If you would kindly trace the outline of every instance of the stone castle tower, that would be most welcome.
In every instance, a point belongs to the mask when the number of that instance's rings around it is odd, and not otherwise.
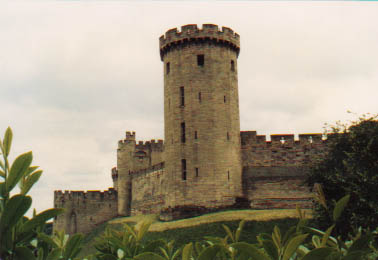
[[[240,131],[238,92],[237,61],[240,48],[239,35],[224,26],[220,32],[217,25],[205,24],[200,31],[196,25],[183,25],[179,34],[176,28],[166,32],[165,36],[160,37],[160,55],[164,65],[164,96],[165,148],[165,172],[172,181],[166,201],[167,205],[172,207],[178,205],[194,204],[204,206],[212,205],[216,206],[233,204],[236,196],[240,196],[241,186]]]
[[[293,208],[298,204],[302,209],[311,207],[312,195],[303,183],[308,162],[315,158],[324,156],[327,150],[327,145],[321,134],[299,134],[299,140],[294,140],[294,134],[274,134],[268,142],[265,135],[257,135],[256,131],[240,131],[237,66],[237,60],[240,48],[240,36],[227,27],[219,29],[217,25],[204,24],[201,30],[195,25],[183,25],[180,32],[176,28],[167,31],[159,40],[160,54],[164,69],[164,130],[165,140],[137,141],[135,132],[126,132],[126,137],[118,142],[117,157],[117,166],[112,169],[113,188],[103,192],[97,191],[54,191],[54,206],[66,209],[65,213],[54,220],[54,230],[65,229],[67,233],[88,232],[101,223],[117,216],[131,216],[143,214],[159,214],[161,220],[171,220],[201,214],[219,209],[241,207],[254,209]]]

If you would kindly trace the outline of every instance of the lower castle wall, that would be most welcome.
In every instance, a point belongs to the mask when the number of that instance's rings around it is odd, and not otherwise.
[[[117,216],[117,193],[114,189],[110,189],[107,191],[102,192],[98,191],[90,191],[86,192],[80,191],[66,191],[63,193],[57,190],[54,194],[55,207],[64,208],[65,212],[57,217],[54,221],[54,225],[53,226],[54,230],[63,230],[68,234],[72,234],[78,232],[87,233],[99,224],[104,222]]]
[[[254,209],[295,208],[297,204],[300,208],[311,208],[313,196],[308,187],[303,182],[305,178],[307,170],[306,167],[286,166],[280,166],[276,167],[244,167],[243,172],[243,187],[244,193],[248,199],[251,202],[250,207]]]
[[[165,204],[166,194],[167,189],[166,188],[167,183],[165,174],[164,173],[164,164],[160,164],[155,166],[147,171],[143,171],[137,172],[131,174],[132,178],[131,211],[131,216],[143,214],[158,214]]]

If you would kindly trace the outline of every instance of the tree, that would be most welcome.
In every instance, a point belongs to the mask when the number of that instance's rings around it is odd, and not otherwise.
[[[378,222],[378,124],[377,115],[372,116],[368,114],[361,117],[359,119],[348,124],[343,124],[339,122],[329,128],[327,143],[328,151],[327,155],[312,166],[306,183],[311,187],[318,187],[318,193],[324,193],[324,198],[319,200],[315,209],[315,220],[316,224],[323,228],[327,227],[332,220],[331,212],[334,207],[335,202],[347,194],[350,194],[350,201],[343,215],[338,221],[335,229],[336,233],[346,239],[348,233],[355,233],[357,228],[361,227],[364,230],[377,228]]]

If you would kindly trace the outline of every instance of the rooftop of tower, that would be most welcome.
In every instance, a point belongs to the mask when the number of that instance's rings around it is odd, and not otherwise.
[[[196,24],[189,24],[181,27],[180,33],[177,28],[170,29],[163,35],[159,39],[159,43],[160,49],[161,59],[163,59],[164,54],[170,47],[184,43],[193,41],[210,40],[219,43],[224,43],[231,46],[238,54],[240,49],[240,36],[231,29],[227,27],[222,27],[222,30],[219,30],[218,25],[210,24],[203,24],[201,29],[198,28]]]

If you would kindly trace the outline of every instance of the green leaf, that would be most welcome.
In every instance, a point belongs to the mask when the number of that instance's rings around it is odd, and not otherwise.
[[[136,238],[137,241],[141,241],[141,240],[147,232],[151,224],[151,222],[142,222],[140,227],[136,235],[137,235]]]
[[[308,235],[309,234],[305,234],[303,235],[299,235],[289,240],[287,247],[285,248],[283,256],[283,260],[289,260],[292,255],[294,254],[297,249],[302,243],[306,238]]]
[[[227,234],[230,238],[232,242],[236,242],[234,238],[233,234],[229,228],[229,227],[223,224],[222,225],[225,230]]]
[[[3,142],[3,152],[6,158],[8,156],[11,148],[11,146],[13,135],[12,131],[10,127],[9,126],[6,130]]]
[[[233,248],[237,250],[242,253],[246,254],[251,257],[252,257],[253,260],[271,260],[271,259],[260,251],[254,246],[250,244],[243,242],[239,242],[229,245]]]
[[[215,259],[216,255],[224,249],[225,248],[221,245],[217,244],[215,245],[211,245],[213,246],[208,247],[202,251],[197,260],[211,260]]]
[[[332,248],[324,247],[326,248],[317,248],[312,250],[304,256],[301,260],[313,260],[326,259],[327,255],[328,256],[336,250]]]
[[[322,238],[321,247],[325,247],[328,240],[332,231],[335,226],[336,225],[331,225],[333,226],[329,227],[325,233]]]
[[[40,170],[35,172],[25,179],[25,181],[21,188],[21,194],[27,194],[28,192],[31,188],[39,179],[42,173],[42,170]]]
[[[155,253],[149,252],[144,252],[146,253],[142,253],[134,257],[134,259],[139,260],[164,260],[166,259],[161,256]]]
[[[57,246],[57,245],[50,236],[47,235],[43,233],[38,233],[37,238],[38,236],[38,240],[39,239],[50,245],[52,248],[56,248]]]
[[[338,218],[339,218],[345,207],[349,201],[350,197],[350,195],[346,195],[337,202],[333,211],[333,220],[336,222]]]
[[[276,226],[274,226],[274,229],[272,235],[273,242],[274,242],[277,248],[281,248],[281,236],[280,229]]]
[[[15,260],[33,260],[35,259],[34,255],[30,249],[26,247],[16,247],[14,251],[15,255]]]
[[[182,260],[190,260],[190,258],[192,255],[193,244],[191,243],[189,243],[185,245],[182,252]]]
[[[263,247],[264,249],[267,254],[274,260],[278,259],[278,250],[280,249],[277,249],[273,241],[271,240],[264,240],[262,241]]]
[[[5,182],[1,182],[0,185],[0,197],[5,197],[6,191]]]
[[[71,236],[67,242],[63,255],[63,256],[65,259],[74,258],[77,254],[80,251],[77,251],[81,248],[81,244],[83,237],[83,235],[81,234],[76,234],[72,236]]]
[[[22,154],[16,158],[10,170],[8,178],[6,184],[6,188],[7,192],[10,192],[20,180],[28,169],[32,161],[33,156],[32,155],[32,152]]]
[[[45,224],[47,220],[48,220],[64,212],[64,209],[57,208],[53,208],[44,211],[34,217],[26,222],[24,224],[21,228],[20,232],[24,233],[28,232],[38,226]]]
[[[4,171],[0,169],[0,176],[4,178],[6,178],[5,172]]]
[[[62,249],[58,248],[54,248],[47,257],[46,260],[56,260],[60,259],[60,258],[62,255]]]
[[[0,168],[5,171],[5,167],[4,164],[0,159]],[[0,147],[1,145],[1,140],[0,142]]]
[[[235,242],[238,242],[240,237],[240,235],[243,229],[245,222],[245,220],[242,220],[239,224],[239,226],[237,230],[236,229],[235,238]]]
[[[26,196],[18,194],[13,196],[8,200],[6,204],[0,220],[0,234],[2,234],[13,227],[18,221],[22,219],[22,218],[30,207],[32,202],[32,200],[30,196]]]

